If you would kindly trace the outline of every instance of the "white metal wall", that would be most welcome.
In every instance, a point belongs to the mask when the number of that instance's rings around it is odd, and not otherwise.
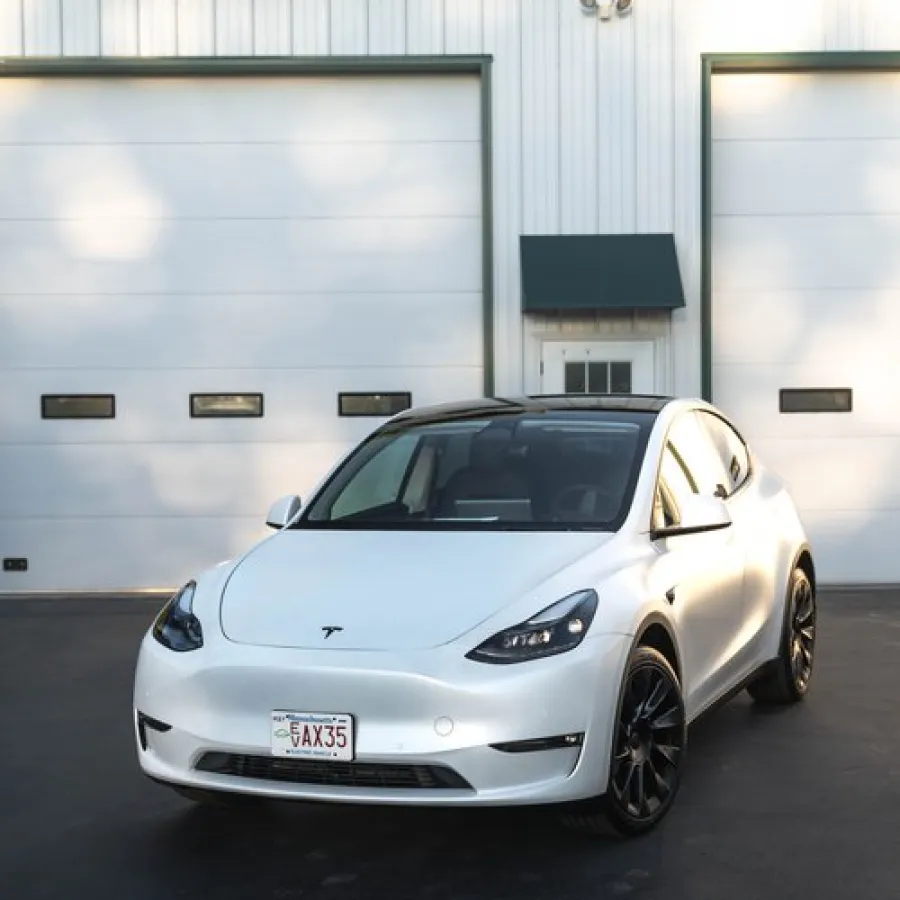
[[[900,47],[900,3],[894,0],[793,0],[789,3],[763,4],[740,0],[635,0],[633,15],[604,22],[583,15],[578,0],[0,0],[0,55],[69,56],[453,54],[489,53],[494,56],[494,181],[495,207],[497,387],[500,392],[522,389],[523,349],[517,238],[520,233],[675,231],[689,305],[673,315],[673,390],[682,394],[699,392],[700,154],[700,53],[705,52],[749,52],[887,49]]]

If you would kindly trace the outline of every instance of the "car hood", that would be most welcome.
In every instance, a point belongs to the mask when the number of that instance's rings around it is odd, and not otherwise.
[[[591,532],[438,532],[311,530],[284,530],[258,546],[238,564],[222,593],[221,622],[225,636],[235,642],[255,645],[320,649],[409,650],[434,647],[454,640],[509,605],[518,601],[553,575],[609,542],[611,534]],[[558,597],[543,603],[536,598],[535,614]],[[325,637],[328,626],[341,629]]]

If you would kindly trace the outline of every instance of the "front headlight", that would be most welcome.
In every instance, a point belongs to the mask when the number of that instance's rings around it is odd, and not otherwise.
[[[194,650],[203,646],[203,637],[201,624],[191,609],[196,588],[195,581],[189,582],[168,601],[158,615],[152,627],[153,638],[173,651],[182,652]]]
[[[555,603],[525,622],[496,634],[466,655],[468,659],[486,663],[501,664],[516,663],[559,654],[574,649],[582,642],[597,610],[598,598],[594,590],[582,590]]]

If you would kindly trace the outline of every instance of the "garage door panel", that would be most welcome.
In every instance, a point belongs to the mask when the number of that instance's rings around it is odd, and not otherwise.
[[[900,80],[892,73],[823,74],[743,73],[716,75],[713,81],[713,139],[718,140],[761,140],[900,138]]]
[[[30,571],[24,576],[1,575],[3,590],[70,590],[176,588],[202,570],[234,556],[271,532],[257,516],[242,518],[113,518],[0,520],[0,542],[6,555],[27,557]]]
[[[480,216],[480,145],[476,142],[353,143],[347,143],[75,145],[62,152],[57,145],[0,145],[0,205],[4,219],[151,219],[158,222],[175,219],[347,217],[440,216]]]
[[[900,334],[900,291],[888,289],[874,290],[836,290],[826,292],[782,290],[716,291],[716,307],[720,312],[713,316],[713,364],[750,363],[776,365],[790,359],[817,366],[819,372],[836,365],[868,368],[878,363],[869,350],[872,332]]]
[[[297,76],[273,78],[0,78],[0,465],[11,488],[0,495],[0,542],[5,554],[29,557],[28,573],[0,573],[0,590],[143,587],[178,584],[198,569],[243,549],[262,533],[264,512],[275,497],[290,492],[307,493],[341,456],[385,419],[338,417],[338,392],[410,392],[416,405],[482,395],[484,378],[480,81],[476,76]],[[117,401],[113,420],[41,420],[41,394],[111,393]],[[190,393],[262,393],[262,418],[190,418]]]
[[[889,437],[830,437],[826,452],[817,452],[817,440],[804,437],[759,438],[754,442],[753,448],[763,461],[778,460],[778,473],[788,481],[793,496],[806,513],[810,511],[863,512],[867,510],[900,511],[900,480],[888,477],[900,455],[900,435]]]
[[[739,142],[717,142],[713,148],[713,198],[715,215],[899,214],[900,210],[900,140],[866,141],[777,141],[750,140]]]
[[[347,443],[339,440],[312,442],[265,444],[251,442],[34,445],[24,455],[17,446],[0,446],[0,465],[4,474],[5,491],[0,496],[0,518],[29,519],[57,516],[63,519],[172,517],[257,517],[261,522],[273,500],[290,492],[306,496],[344,453]]]
[[[263,360],[272,365],[339,368],[384,366],[385,347],[372,337],[383,330],[386,322],[402,321],[409,331],[393,336],[392,361],[413,367],[441,366],[464,367],[482,365],[482,346],[471,338],[481,330],[483,307],[481,293],[446,293],[405,292],[391,293],[257,295],[181,295],[175,304],[158,295],[0,295],[0,366],[12,368],[221,368],[223,347],[227,347],[229,369],[253,368]],[[241,322],[240,341],[235,341],[234,322]]]
[[[715,217],[715,255],[713,265],[713,286],[715,291],[760,290],[786,290],[858,288],[867,290],[900,289],[900,256],[895,252],[900,243],[900,216],[872,216],[785,217],[775,216]]]
[[[376,368],[245,369],[151,370],[29,370],[0,374],[5,388],[0,394],[0,420],[6,423],[0,443],[86,443],[176,441],[202,442],[307,441],[333,440],[354,443],[383,420],[377,417],[337,417],[338,392],[411,392],[416,406],[481,396],[482,369],[474,366],[421,367],[383,366]],[[110,393],[116,397],[116,418],[111,420],[41,420],[40,395],[59,394]],[[189,397],[191,393],[263,393],[265,415],[261,418],[189,418]]]
[[[900,531],[900,510],[871,511],[810,511],[804,518],[816,559],[817,579],[824,584],[865,584],[870,583],[893,584],[900,583],[900,559],[896,547],[897,535]]]
[[[4,248],[6,262],[0,269],[0,293],[100,293],[303,292],[479,291],[481,287],[481,228],[479,219],[253,220],[182,221],[118,219],[76,220],[61,222],[0,222],[0,243]]]
[[[315,142],[480,140],[479,83],[478,77],[417,76],[413,78],[355,76],[351,78],[307,77],[241,78],[227,77],[87,79],[4,78],[0,83],[0,143],[178,143]]]
[[[810,535],[821,582],[887,582],[900,580],[900,566],[892,544],[900,522],[900,485],[893,476],[900,453],[900,369],[897,364],[896,334],[900,333],[900,175],[900,77],[896,73],[715,76],[713,127],[713,400],[736,420],[752,447],[766,463],[788,480]],[[781,414],[778,395],[781,388],[851,388],[853,412]]]

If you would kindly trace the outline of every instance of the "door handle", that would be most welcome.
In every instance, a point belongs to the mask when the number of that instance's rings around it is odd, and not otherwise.
[[[666,591],[665,596],[670,605],[674,603],[676,598],[675,588],[674,586]]]

